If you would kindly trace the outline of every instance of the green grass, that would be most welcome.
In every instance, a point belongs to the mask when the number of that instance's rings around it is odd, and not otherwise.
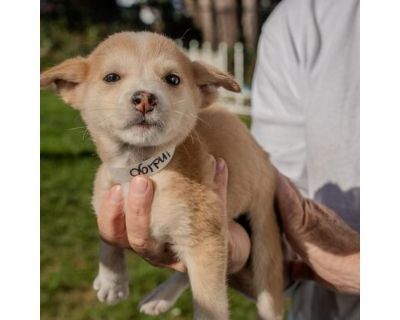
[[[86,129],[80,119],[79,112],[66,105],[51,91],[42,91],[41,96],[41,151],[42,155],[59,156],[67,155],[69,156],[74,155],[76,156],[86,154],[95,154],[93,145],[88,137]]]
[[[115,306],[109,306],[99,303],[91,286],[98,267],[97,251],[98,237],[95,217],[92,213],[90,202],[93,177],[99,162],[95,154],[93,146],[85,132],[78,112],[68,107],[51,91],[42,91],[41,96],[41,320],[95,320],[108,319],[112,320],[143,319],[156,319],[138,313],[137,305],[141,298],[169,276],[172,271],[154,268],[133,254],[129,254],[128,261],[131,282],[129,299]],[[254,304],[231,290],[230,299],[232,319],[255,319],[256,315]],[[157,319],[191,319],[192,309],[190,290],[188,290],[173,309]]]

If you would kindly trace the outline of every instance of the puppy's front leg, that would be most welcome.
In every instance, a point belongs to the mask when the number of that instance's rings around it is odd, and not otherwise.
[[[99,272],[93,284],[94,289],[96,290],[98,299],[102,302],[106,302],[109,304],[114,304],[128,297],[129,293],[129,281],[126,266],[124,249],[113,246],[108,244],[102,240],[100,240],[100,253]]]
[[[225,236],[221,234],[211,235],[206,232],[201,240],[193,247],[184,252],[184,259],[186,263],[193,295],[194,311],[194,320],[225,320],[229,319],[229,314],[226,282],[227,262],[227,248]]]

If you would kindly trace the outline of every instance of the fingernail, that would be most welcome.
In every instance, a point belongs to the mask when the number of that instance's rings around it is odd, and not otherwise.
[[[225,169],[225,161],[223,159],[219,158],[217,160],[217,172],[221,174]]]
[[[135,178],[134,178],[131,184],[131,189],[133,194],[136,195],[141,195],[145,194],[146,191],[148,186],[148,182],[146,178],[141,177],[137,177]]]
[[[118,203],[122,201],[123,200],[123,196],[122,192],[121,187],[120,185],[116,185],[112,187],[110,196],[112,201],[115,203]]]

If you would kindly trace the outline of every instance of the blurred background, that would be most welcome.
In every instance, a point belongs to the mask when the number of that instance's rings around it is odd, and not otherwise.
[[[79,113],[65,105],[51,90],[41,90],[41,319],[85,320],[92,319],[155,319],[141,314],[137,311],[137,304],[143,297],[171,274],[168,270],[157,269],[131,254],[128,259],[131,282],[131,294],[128,300],[112,307],[98,303],[92,284],[98,268],[98,237],[96,223],[90,203],[93,179],[99,161],[86,130],[80,119]],[[244,89],[241,95],[233,95],[224,91],[221,98],[223,105],[239,114],[249,126],[249,117],[251,82],[256,56],[257,41],[263,24],[279,0],[82,0],[41,0],[41,70],[70,57],[87,54],[105,37],[115,32],[127,30],[146,30],[164,34],[175,40],[194,59],[201,59],[234,74]],[[229,294],[233,319],[256,319],[255,304],[231,290]],[[191,319],[192,311],[190,290],[188,290],[173,309],[158,319]]]

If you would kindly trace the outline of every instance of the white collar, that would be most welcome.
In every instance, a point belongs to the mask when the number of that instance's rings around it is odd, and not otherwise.
[[[175,150],[175,146],[170,148],[159,153],[152,157],[134,165],[126,168],[121,168],[109,167],[109,171],[113,179],[117,182],[121,183],[128,182],[134,177],[140,175],[144,175],[149,176],[153,175],[157,173],[166,167],[172,158],[174,154]]]

